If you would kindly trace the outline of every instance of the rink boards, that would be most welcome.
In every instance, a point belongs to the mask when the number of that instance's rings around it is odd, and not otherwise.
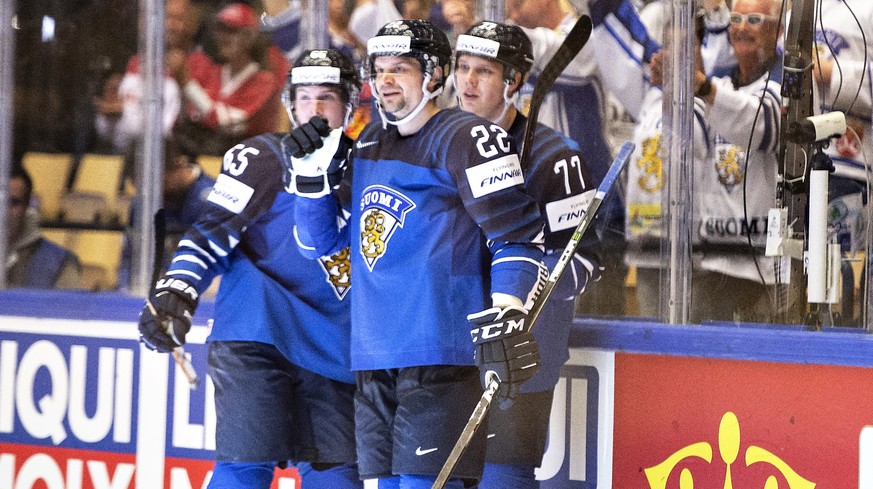
[[[671,488],[710,487],[759,488],[873,488],[873,337],[848,331],[808,332],[789,327],[667,326],[646,322],[579,320],[573,327],[571,358],[556,389],[547,452],[538,473],[544,488]],[[140,349],[135,325],[141,299],[93,294],[5,292],[0,293],[0,489],[122,489],[204,489],[213,462],[215,416],[209,379],[194,391],[169,357]],[[186,349],[198,373],[205,378],[207,321],[212,304],[202,304]],[[279,489],[300,489],[296,473],[285,469],[273,486]]]

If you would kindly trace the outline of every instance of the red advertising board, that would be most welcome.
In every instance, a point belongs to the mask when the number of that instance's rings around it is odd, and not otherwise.
[[[873,371],[868,368],[616,353],[615,360],[615,385],[613,465],[613,488],[689,489],[693,487],[750,489],[849,488],[859,487],[860,442],[864,428],[873,424]]]

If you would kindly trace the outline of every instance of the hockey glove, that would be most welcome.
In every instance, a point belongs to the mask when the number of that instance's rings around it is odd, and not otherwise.
[[[323,138],[327,136],[331,133],[331,129],[326,119],[317,116],[310,118],[310,121],[294,129],[283,138],[286,155],[295,158],[301,158],[313,152],[323,146]]]
[[[316,198],[328,194],[332,189],[337,188],[343,176],[351,147],[351,140],[345,137],[341,128],[331,130],[323,119],[314,117],[310,122],[301,126],[281,139],[284,150],[283,166],[284,164],[283,181],[286,191],[303,197]]]
[[[167,353],[185,343],[185,336],[191,327],[192,315],[197,306],[198,300],[198,294],[194,287],[183,280],[165,277],[158,281],[154,293],[149,301],[151,305],[146,304],[141,312],[139,321],[140,341],[149,349]]]
[[[490,376],[496,376],[499,383],[495,396],[502,410],[508,409],[519,392],[522,384],[539,371],[540,356],[536,342],[527,323],[528,313],[524,308],[516,306],[495,307],[467,316],[473,325],[471,333],[475,348],[475,360],[480,372],[483,387],[487,387]]]

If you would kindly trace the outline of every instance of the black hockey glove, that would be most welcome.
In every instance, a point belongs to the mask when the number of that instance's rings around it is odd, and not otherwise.
[[[337,188],[343,176],[351,147],[351,140],[343,135],[342,129],[331,130],[324,119],[314,116],[308,123],[300,126],[281,139],[284,153],[283,164],[283,183],[287,192],[306,197],[315,198],[328,194],[332,189]]]
[[[495,397],[502,409],[508,409],[520,391],[521,385],[539,371],[540,356],[536,342],[527,323],[528,313],[524,308],[516,306],[495,307],[467,316],[473,325],[471,333],[475,348],[475,361],[479,368],[483,387],[487,387],[489,378],[493,375],[497,377],[499,384]]]
[[[301,158],[313,152],[323,146],[323,138],[327,136],[331,133],[331,129],[326,119],[322,118],[318,116],[314,116],[306,123],[294,129],[283,138],[285,146],[286,155],[296,158]]]
[[[150,349],[165,353],[169,352],[185,343],[185,336],[191,327],[192,315],[197,306],[198,300],[198,294],[193,286],[180,279],[165,277],[158,281],[154,293],[149,301],[151,305],[146,304],[141,312],[139,321],[140,341]]]

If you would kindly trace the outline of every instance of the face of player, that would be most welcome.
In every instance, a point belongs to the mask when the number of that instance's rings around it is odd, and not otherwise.
[[[297,120],[301,124],[307,123],[312,117],[317,115],[326,119],[331,128],[335,129],[342,127],[345,119],[346,108],[339,90],[333,87],[318,85],[304,85],[296,88],[294,104],[294,110]]]
[[[732,12],[745,15],[754,14],[762,14],[767,17],[761,22],[753,25],[747,18],[739,23],[730,23],[730,34],[731,44],[740,63],[760,63],[769,59],[774,53],[776,39],[779,35],[778,16],[773,13],[771,0],[735,0]]]
[[[421,101],[424,96],[422,89],[423,75],[420,64],[416,59],[407,57],[382,56],[374,59],[375,77],[375,85],[379,100],[386,113],[390,114],[396,118],[401,119],[412,112]]]
[[[503,65],[496,61],[488,60],[477,56],[461,54],[458,58],[455,70],[456,88],[463,109],[474,114],[492,121],[501,116],[504,110],[505,104],[504,98]]]

